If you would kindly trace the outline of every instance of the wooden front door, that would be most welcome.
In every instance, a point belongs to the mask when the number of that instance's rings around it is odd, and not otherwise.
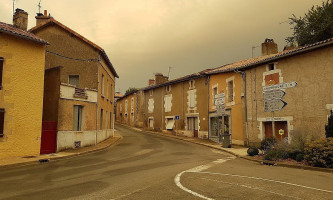
[[[277,139],[280,140],[281,140],[288,137],[288,130],[287,121],[275,121],[275,134]],[[281,130],[281,128],[284,132],[285,133],[281,136],[280,134],[279,136],[279,130]]]
[[[41,146],[40,153],[42,154],[46,154],[55,153],[56,151],[57,145],[57,122],[55,121],[43,121],[42,124],[42,129]]]
[[[196,117],[189,117],[187,118],[188,120],[188,130],[194,131],[193,132],[193,137],[198,137],[198,118]]]
[[[270,121],[268,122],[264,122],[265,137],[266,138],[271,138],[273,137],[273,133],[272,122]]]

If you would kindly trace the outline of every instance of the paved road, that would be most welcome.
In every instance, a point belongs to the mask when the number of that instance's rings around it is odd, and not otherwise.
[[[236,159],[231,156],[209,148],[169,138],[161,137],[134,131],[123,127],[116,127],[125,138],[118,145],[105,151],[45,164],[4,170],[0,171],[0,199],[31,199],[35,200],[42,199],[263,199],[333,199],[333,174],[276,167],[263,166],[241,159]]]

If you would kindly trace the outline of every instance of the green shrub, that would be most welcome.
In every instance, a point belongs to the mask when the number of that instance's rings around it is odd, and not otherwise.
[[[268,160],[273,161],[278,160],[278,153],[276,149],[271,149],[267,151],[264,157],[264,160]]]
[[[319,139],[305,145],[304,158],[309,165],[317,167],[332,168],[333,168],[333,138],[327,138],[325,139]]]
[[[298,155],[297,153],[295,160],[298,162],[302,162],[304,159],[304,154],[300,153]]]
[[[328,118],[328,123],[325,127],[325,131],[326,131],[325,133],[327,138],[333,138],[333,111],[331,111],[331,113],[329,117]]]
[[[254,156],[259,154],[259,151],[257,147],[249,147],[247,151],[247,154],[250,156]]]
[[[271,149],[276,142],[276,139],[271,137],[272,138],[266,138],[261,141],[260,150],[264,151],[265,152]]]

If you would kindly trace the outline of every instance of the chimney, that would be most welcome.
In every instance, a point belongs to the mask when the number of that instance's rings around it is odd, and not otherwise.
[[[149,79],[149,86],[154,85],[155,84],[155,80],[153,79]]]
[[[37,13],[37,16],[35,17],[36,19],[36,26],[37,26],[50,19],[51,18],[50,13],[48,16],[47,11],[48,10],[44,10],[44,14],[40,13]]]
[[[262,42],[262,56],[273,54],[279,53],[278,52],[278,47],[276,43],[275,43],[273,39],[270,39],[266,38],[264,42],[263,44]]]
[[[164,75],[160,73],[156,73],[155,76],[155,81],[156,85],[164,83],[168,81],[168,77],[164,76],[162,76]]]
[[[21,9],[17,8],[15,11],[15,13],[13,17],[13,25],[18,28],[26,31],[28,26],[28,13]]]

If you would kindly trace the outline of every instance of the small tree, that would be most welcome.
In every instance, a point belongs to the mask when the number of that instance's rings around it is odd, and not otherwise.
[[[329,117],[328,118],[328,123],[325,127],[326,133],[326,137],[329,138],[329,137],[333,138],[333,110],[331,110],[331,113]]]
[[[293,36],[289,37],[285,39],[289,45],[293,45],[294,43],[298,43],[298,45],[302,46],[325,40],[333,37],[333,0],[328,0],[322,3],[322,6],[314,6],[306,13],[304,17],[300,17],[298,18],[294,15],[289,19],[289,23],[292,27],[293,31]]]
[[[125,95],[136,92],[137,91],[139,90],[136,88],[131,87],[127,89],[125,93]]]

